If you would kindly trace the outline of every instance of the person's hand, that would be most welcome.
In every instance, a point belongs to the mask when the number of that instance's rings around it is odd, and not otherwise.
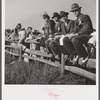
[[[29,41],[29,38],[26,38],[25,41]]]
[[[50,38],[47,39],[51,41],[52,39],[54,39],[50,37]]]
[[[78,36],[78,33],[75,33],[75,36]]]
[[[65,37],[68,37],[69,35],[70,34],[66,34]]]
[[[73,33],[69,35],[68,38],[71,39],[76,35],[74,34]]]
[[[61,34],[59,33],[55,33],[54,36],[59,35]]]
[[[56,35],[54,38],[54,40],[58,38]]]
[[[57,35],[53,38],[58,38],[60,36],[58,35]]]
[[[57,35],[53,38],[56,39],[61,38],[63,36],[61,35]]]
[[[22,45],[21,44],[22,48],[23,52],[26,48],[26,46]]]

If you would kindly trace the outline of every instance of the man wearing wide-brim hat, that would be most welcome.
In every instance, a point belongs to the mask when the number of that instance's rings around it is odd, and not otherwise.
[[[42,16],[43,20],[44,18],[45,24],[43,28],[44,33],[44,37],[41,38],[40,43],[40,48],[42,51],[44,47],[45,48],[46,47],[48,54],[52,51],[48,48],[47,44],[48,45],[49,45],[49,41],[51,41],[54,33],[55,32],[54,27],[55,27],[55,23],[51,18],[50,20],[50,16],[46,13],[45,12]]]
[[[89,58],[88,54],[86,50],[83,45],[86,44],[91,36],[90,35],[93,31],[92,21],[91,20],[89,16],[81,13],[81,8],[83,7],[80,7],[77,3],[73,3],[75,4],[72,4],[70,12],[73,12],[74,14],[77,18],[75,21],[75,26],[73,34],[71,34],[71,38],[73,38],[71,40],[73,44],[78,55],[77,60],[76,58],[75,63],[78,62],[79,57],[83,57],[83,59],[81,65],[85,65],[87,62]]]
[[[60,18],[60,15],[56,12],[54,12],[52,18],[52,19],[56,17]]]
[[[63,33],[62,32],[61,26],[63,23],[60,19],[60,15],[56,12],[54,12],[52,18],[54,20],[55,24],[55,32],[54,36],[58,34],[58,35]]]
[[[54,37],[52,41],[50,41],[49,46],[51,48],[53,56],[55,57],[55,59],[59,60],[60,58],[60,53],[61,55],[59,48],[58,47],[58,43],[60,36],[61,38],[62,32],[61,26],[63,23],[60,19],[60,15],[56,12],[54,12],[52,18],[54,20],[55,24],[55,32]]]
[[[73,12],[78,10],[82,8],[83,7],[78,7],[80,6],[76,3],[72,4],[70,12]]]
[[[61,52],[64,53],[68,55],[69,54],[69,60],[71,60],[74,57],[75,54],[75,50],[73,45],[72,43],[68,37],[74,31],[74,21],[70,19],[68,19],[68,15],[70,14],[68,12],[62,11],[60,12],[60,16],[62,21],[64,22],[62,26],[62,31],[64,35],[64,37],[61,38],[60,40],[60,45],[63,45],[63,47],[61,48]],[[70,61],[68,63],[70,63]],[[63,49],[63,50],[62,50]]]
[[[69,13],[64,11],[60,11],[60,18],[64,17],[68,17]]]

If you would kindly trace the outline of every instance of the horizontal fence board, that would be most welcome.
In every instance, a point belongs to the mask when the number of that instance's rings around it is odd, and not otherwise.
[[[17,42],[18,42],[19,38],[15,38],[17,39],[6,39],[5,42],[14,42],[12,43]]]
[[[41,42],[37,42],[36,40],[28,40],[30,41],[25,40],[25,43],[30,43],[39,44]]]
[[[94,81],[96,81],[96,74],[92,73],[77,67],[73,66],[65,66],[65,69],[71,72],[85,77]]]
[[[36,55],[45,57],[50,58],[50,56],[46,53],[39,51],[31,49],[25,49],[25,53]],[[96,59],[89,59],[89,61],[87,63],[86,67],[89,68],[96,68]],[[5,48],[9,48],[18,49],[21,48],[17,46],[5,45]],[[80,64],[82,59],[79,59],[79,64]]]
[[[5,48],[17,49],[21,48],[18,46],[17,46],[5,45]]]
[[[43,52],[31,49],[25,49],[25,53],[37,55],[50,58],[50,57],[47,53],[43,53]],[[18,46],[5,45],[5,49],[6,48],[18,49],[19,51],[20,47]]]
[[[11,54],[9,55],[19,56],[19,54],[13,53],[7,50],[5,50],[5,52]]]
[[[96,81],[96,74],[92,73],[77,67],[73,66],[69,66],[65,65],[65,70],[72,72],[72,73],[80,75],[92,80]],[[28,56],[26,55],[21,56],[29,59],[32,59],[37,61],[42,62],[46,64],[48,64],[52,66],[58,67],[62,67],[60,66],[62,65],[54,62],[52,62],[44,59],[33,57]]]
[[[34,50],[25,49],[25,53],[37,55],[49,58],[51,57],[47,54],[40,51]]]
[[[92,73],[77,67],[73,66],[69,66],[65,65],[65,70],[67,70],[74,73],[85,77],[92,80],[96,81],[96,74]],[[22,57],[34,60],[45,63],[46,64],[48,64],[52,66],[59,67],[60,68],[61,66],[62,65],[54,62],[52,62],[48,60],[46,60],[42,58],[37,57],[33,57],[25,55],[22,55]],[[51,57],[45,53],[43,53],[39,51],[27,49],[25,49],[25,53],[36,55],[39,55],[45,57]],[[15,56],[21,56],[19,54],[13,53],[7,50],[5,50],[5,52]],[[19,47],[17,46],[13,46],[7,45],[4,47],[10,48],[19,49]],[[91,61],[95,61],[93,58]]]

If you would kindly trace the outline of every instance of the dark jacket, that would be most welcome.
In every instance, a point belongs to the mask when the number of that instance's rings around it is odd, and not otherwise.
[[[69,18],[67,22],[66,21],[67,25],[67,27],[64,22],[61,27],[63,35],[64,34],[69,34],[73,32],[74,26],[75,25],[73,20],[69,20]]]
[[[55,32],[55,28],[54,30],[55,26],[55,22],[52,20],[48,20],[45,25],[44,28],[44,33],[46,36],[47,39],[49,36],[49,35],[53,35]]]
[[[82,15],[78,16],[80,17],[76,19],[75,22],[74,33],[76,33],[80,35],[85,34],[90,34],[94,31],[93,30],[92,22],[89,16],[87,15],[80,14]]]
[[[59,20],[58,23],[55,23],[55,33],[59,35],[62,35],[62,30],[61,25],[62,27],[63,22]]]
[[[61,31],[61,26],[63,23],[63,22],[59,20],[57,24],[55,22],[55,34],[57,32],[61,32],[62,30]]]

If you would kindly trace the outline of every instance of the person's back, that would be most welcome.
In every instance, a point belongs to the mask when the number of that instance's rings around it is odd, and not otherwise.
[[[48,20],[45,25],[44,28],[44,33],[47,39],[48,37],[49,39],[50,34],[52,36],[54,34],[55,30],[54,27],[55,29],[55,22],[52,20]]]

